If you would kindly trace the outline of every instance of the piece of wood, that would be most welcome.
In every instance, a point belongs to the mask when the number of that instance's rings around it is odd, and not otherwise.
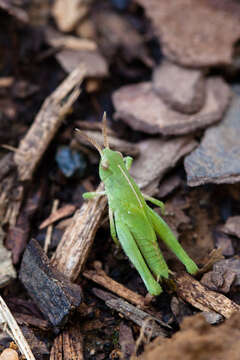
[[[193,306],[202,311],[214,311],[222,315],[226,318],[228,318],[235,312],[240,310],[240,306],[229,299],[225,296],[221,294],[207,289],[198,281],[189,275],[185,273],[174,276],[177,287],[176,291],[179,296],[184,300],[189,303]]]
[[[20,271],[20,279],[30,296],[41,311],[45,319],[50,321],[54,327],[60,327],[65,324],[72,313],[81,303],[81,288],[77,285],[70,282],[67,278],[51,265],[50,261],[36,240],[31,240],[26,249],[23,258]]]
[[[59,334],[54,340],[53,347],[52,345],[50,356],[50,360],[84,360],[83,349],[83,339],[80,328],[79,324],[75,324],[69,327]]]
[[[56,266],[60,271],[72,281],[75,281],[81,272],[86,261],[95,237],[96,232],[100,225],[105,208],[106,210],[107,201],[106,197],[96,197],[96,198],[85,202],[82,206],[81,209],[76,212],[69,227],[65,231],[61,240],[52,259],[52,264]],[[96,191],[103,191],[103,186],[100,184]]]
[[[167,336],[167,332],[163,327],[159,325],[159,319],[155,318],[144,311],[123,300],[112,294],[99,289],[92,289],[93,293],[104,301],[107,306],[121,314],[127,319],[131,320],[136,324],[141,327],[143,326],[147,319],[151,320],[148,325],[145,331],[153,337],[160,336],[165,337]],[[161,325],[163,325],[162,323],[161,321]]]
[[[143,308],[145,307],[145,298],[142,296],[132,291],[121,284],[110,278],[105,272],[101,270],[101,271],[86,270],[83,272],[83,276],[95,282],[116,294],[121,297],[127,300],[133,304]]]
[[[49,246],[51,242],[52,233],[53,229],[53,225],[51,224],[49,224],[47,230],[44,245],[44,250],[46,254],[47,254]],[[59,199],[55,199],[53,202],[51,213],[52,216],[57,210],[59,202]]]
[[[83,80],[85,75],[85,69],[82,64],[73,71],[70,74],[48,98],[44,102],[31,127],[20,143],[18,150],[15,154],[14,159],[17,166],[20,180],[24,181],[32,178],[33,173],[54,136],[62,123],[64,118],[79,95],[80,93],[79,87]]]
[[[39,229],[43,229],[48,226],[52,224],[57,221],[62,219],[73,214],[73,213],[76,209],[76,206],[74,205],[68,204],[64,206],[63,206],[52,213],[51,214],[51,215],[40,224]]]

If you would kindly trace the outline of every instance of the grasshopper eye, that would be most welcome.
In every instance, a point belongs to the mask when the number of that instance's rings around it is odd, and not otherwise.
[[[101,163],[101,165],[103,168],[103,169],[107,170],[109,167],[109,162],[107,160],[103,160]]]

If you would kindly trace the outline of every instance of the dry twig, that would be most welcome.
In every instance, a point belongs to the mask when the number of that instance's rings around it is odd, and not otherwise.
[[[27,360],[35,360],[35,358],[29,346],[18,325],[16,321],[12,315],[9,309],[4,301],[0,295],[0,327],[1,327],[3,331],[7,332],[13,339],[18,346],[22,354],[25,356]]]

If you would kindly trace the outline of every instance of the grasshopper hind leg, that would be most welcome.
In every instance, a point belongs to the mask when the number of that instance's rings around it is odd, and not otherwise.
[[[116,230],[118,238],[125,253],[133,264],[139,273],[149,293],[156,296],[162,292],[162,289],[160,285],[154,278],[145,262],[143,257],[134,239],[127,226],[119,219],[116,223]]]
[[[187,271],[191,274],[196,274],[199,270],[196,264],[195,263],[188,255],[182,247],[169,227],[165,221],[155,212],[149,207],[148,208],[148,214],[153,226],[156,233],[166,245],[178,258],[185,266]]]

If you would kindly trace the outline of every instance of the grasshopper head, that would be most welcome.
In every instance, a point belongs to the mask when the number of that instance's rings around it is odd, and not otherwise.
[[[118,172],[118,166],[119,164],[122,168],[124,166],[123,157],[121,153],[117,151],[114,151],[108,148],[106,148],[102,150],[101,158],[99,168],[99,172],[101,180],[103,181],[108,177],[117,172]]]

